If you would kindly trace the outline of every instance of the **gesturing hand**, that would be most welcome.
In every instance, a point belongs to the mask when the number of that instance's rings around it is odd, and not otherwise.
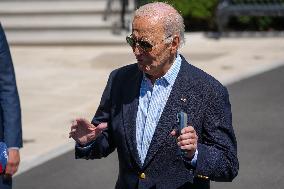
[[[72,122],[70,134],[69,132],[69,138],[71,138],[71,137],[77,142],[82,145],[84,145],[96,139],[101,132],[102,134],[103,129],[107,128],[107,123],[100,123],[99,125],[95,126],[92,124],[87,120],[83,118],[78,118]]]

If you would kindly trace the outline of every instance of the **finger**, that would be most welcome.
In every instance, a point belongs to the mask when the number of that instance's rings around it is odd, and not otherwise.
[[[71,127],[71,132],[70,130],[69,135],[71,133],[75,133],[77,131],[77,127]]]
[[[178,143],[179,146],[183,146],[193,144],[197,143],[196,142],[196,140],[192,139],[186,139],[188,140],[183,140],[179,142]]]
[[[188,126],[186,127],[181,130],[181,134],[188,133],[190,132],[193,133],[195,132],[195,130],[192,126]]]
[[[18,164],[14,163],[8,162],[6,168],[5,173],[9,175],[14,175],[16,172],[18,168]]]
[[[96,130],[99,132],[100,132],[105,129],[108,127],[106,126],[108,126],[106,122],[102,122],[104,123],[100,123],[100,124],[96,126]]]
[[[69,138],[73,137],[70,135],[74,135],[72,134],[76,131],[77,127],[77,121],[75,120],[71,120],[71,126],[70,127]]]
[[[83,118],[79,118],[77,119],[76,119],[78,126],[88,128],[93,128],[91,127],[95,128],[96,127],[87,120],[88,119]]]
[[[184,134],[183,134],[178,137],[178,141],[189,139],[193,139],[197,137],[196,136],[194,133],[186,133]]]
[[[178,146],[182,146],[189,145],[190,144],[190,140],[188,139],[186,140],[182,140],[178,142]]]
[[[76,118],[75,121],[79,122],[85,119],[83,118]]]
[[[77,125],[73,125],[72,127],[71,125],[71,132],[76,131],[77,127]]]
[[[72,130],[69,134],[69,138],[72,138],[70,137],[74,138],[75,136],[75,132],[72,132]]]
[[[71,126],[77,125],[77,121],[75,120],[71,120]]]
[[[196,150],[196,145],[194,144],[187,144],[189,145],[180,146],[181,149],[190,151],[195,150]]]
[[[69,133],[69,138],[73,138],[75,141],[75,138],[79,137],[77,136],[78,134],[78,129],[76,128],[77,129],[72,129]]]
[[[170,134],[173,136],[176,136],[177,134],[176,130],[174,130],[176,129],[172,130]]]
[[[11,171],[12,173],[11,169],[11,167],[8,162],[5,169],[5,173],[11,175],[12,175]]]
[[[87,119],[83,118],[77,118],[76,120],[78,124],[89,124],[90,123]]]
[[[12,171],[13,171],[12,175],[14,175],[18,170],[19,164],[18,164],[14,166]]]

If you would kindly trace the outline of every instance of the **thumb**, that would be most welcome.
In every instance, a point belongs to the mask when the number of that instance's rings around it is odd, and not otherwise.
[[[107,124],[106,122],[104,122],[100,123],[100,124],[96,126],[96,130],[99,132],[100,132],[105,129],[106,129],[108,125]]]
[[[173,130],[172,130],[170,134],[173,136],[176,136],[177,133],[175,129]]]

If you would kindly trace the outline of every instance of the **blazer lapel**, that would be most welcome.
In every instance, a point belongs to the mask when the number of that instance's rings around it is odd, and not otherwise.
[[[136,138],[136,118],[139,100],[140,85],[143,73],[139,71],[138,70],[134,77],[129,79],[124,85],[123,92],[123,109],[122,107],[123,115],[123,126],[124,124],[126,138],[130,153],[131,153],[135,161],[139,167],[142,167],[139,157],[137,149]]]
[[[186,73],[185,64],[189,64],[183,59],[180,70],[176,79],[169,97],[165,106],[162,114],[159,121],[154,133],[151,143],[148,150],[146,158],[144,162],[143,167],[146,167],[148,163],[149,163],[163,143],[165,142],[163,141],[169,137],[171,138],[170,133],[173,129],[177,127],[177,113],[181,111],[185,111],[184,108],[184,101],[181,99],[186,98],[187,94],[183,94],[185,87],[188,89],[192,87],[186,76],[186,75],[190,73]]]

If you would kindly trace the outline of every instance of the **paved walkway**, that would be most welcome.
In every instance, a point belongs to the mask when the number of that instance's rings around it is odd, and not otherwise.
[[[129,47],[125,46],[94,46],[70,47],[33,47],[13,46],[11,47],[20,95],[23,115],[23,127],[24,147],[21,151],[22,162],[19,170],[19,174],[35,166],[72,149],[74,144],[72,140],[68,138],[69,127],[72,119],[80,116],[91,119],[99,103],[102,91],[105,85],[108,75],[110,71],[121,66],[135,62],[135,59]],[[195,65],[214,76],[226,85],[241,79],[284,64],[284,38],[228,38],[217,40],[205,38],[201,33],[191,33],[186,35],[186,45],[181,49],[181,53]]]

